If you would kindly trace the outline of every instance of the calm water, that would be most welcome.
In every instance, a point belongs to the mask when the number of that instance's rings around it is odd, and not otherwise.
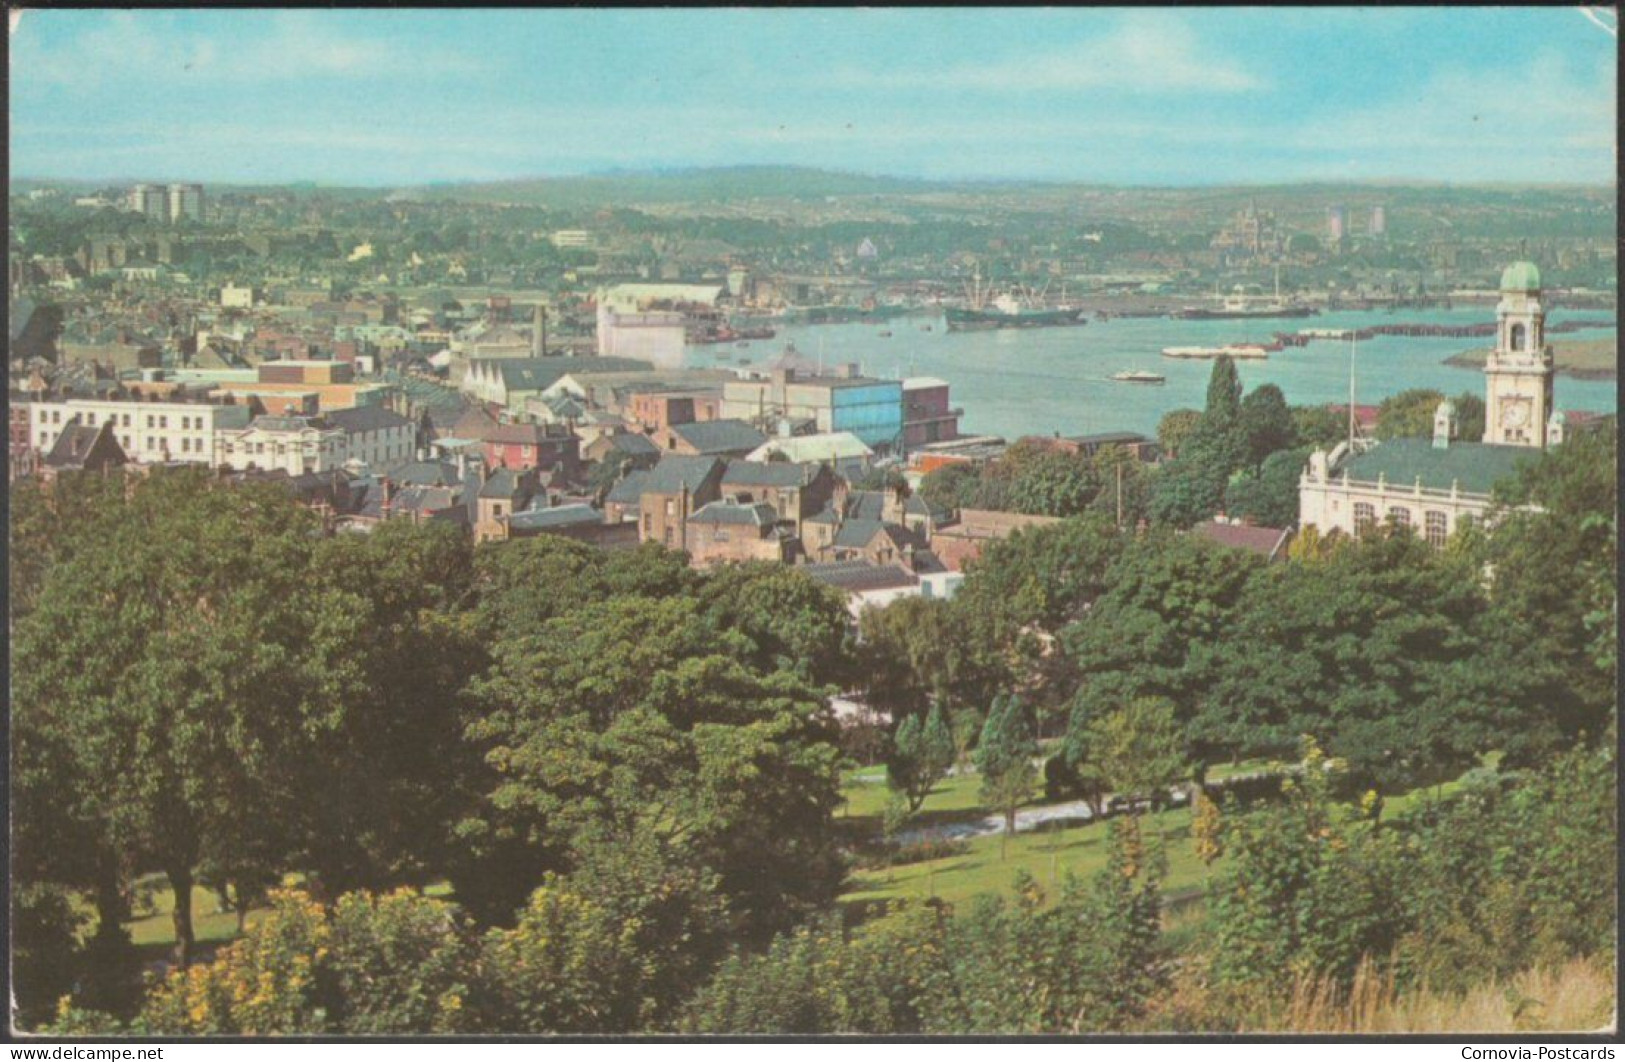
[[[1492,320],[1493,309],[1487,306],[1449,310],[1329,313],[1309,319],[1266,321],[1183,321],[1160,318],[1114,319],[1073,328],[947,333],[943,322],[926,317],[899,318],[884,325],[861,324],[783,327],[774,340],[754,341],[747,347],[694,347],[687,352],[690,365],[734,367],[742,357],[757,365],[774,359],[789,341],[804,355],[827,363],[858,362],[868,374],[881,376],[930,375],[949,381],[953,403],[966,411],[960,427],[966,434],[1074,434],[1121,430],[1152,433],[1164,411],[1203,406],[1212,362],[1162,358],[1163,347],[1268,341],[1273,331],[1344,328],[1401,322],[1468,324]],[[1444,357],[1489,343],[1489,339],[1379,337],[1359,343],[1356,367],[1358,402],[1375,404],[1388,395],[1410,388],[1435,388],[1448,394],[1483,393],[1482,372],[1442,364]],[[1347,401],[1350,344],[1318,340],[1303,348],[1289,348],[1265,360],[1236,363],[1245,388],[1275,382],[1292,405]],[[1559,375],[1555,384],[1558,408],[1612,412],[1617,406],[1614,380],[1580,381]],[[1136,368],[1166,375],[1165,386],[1111,382],[1110,374]],[[1557,340],[1606,338],[1615,332],[1612,325],[1556,336]],[[1607,311],[1554,311],[1551,320],[1606,318]]]

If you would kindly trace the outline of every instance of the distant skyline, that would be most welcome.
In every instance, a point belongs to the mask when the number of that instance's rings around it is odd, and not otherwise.
[[[29,10],[11,27],[11,177],[395,186],[733,165],[789,165],[929,179],[1058,180],[1127,185],[1189,185],[1391,180],[1467,183],[1613,183],[1615,176],[1617,46],[1612,15],[1572,8],[1224,9],[917,9],[168,11]]]

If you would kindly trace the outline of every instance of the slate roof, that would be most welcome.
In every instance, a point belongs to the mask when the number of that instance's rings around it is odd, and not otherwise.
[[[879,534],[886,530],[887,525],[879,520],[861,518],[848,520],[840,526],[833,540],[833,545],[846,548],[864,548]]]
[[[500,468],[489,476],[478,492],[479,497],[492,499],[509,498],[525,493],[520,476],[510,469]]]
[[[229,405],[218,408],[214,420],[215,430],[233,430],[247,428],[254,418],[254,412],[248,405]]]
[[[659,448],[644,435],[627,432],[609,436],[609,444],[612,449],[631,456],[638,457],[653,455],[660,453]]]
[[[697,491],[714,470],[722,466],[720,459],[707,456],[687,456],[667,454],[652,468],[641,474],[643,478],[641,493],[677,494],[686,486],[690,493]]]
[[[98,439],[105,431],[109,436],[109,441],[116,450],[117,444],[111,439],[111,423],[106,421],[100,428],[76,423],[65,426],[44,458],[44,463],[51,468],[65,469],[82,467]]]
[[[767,436],[742,420],[724,419],[673,425],[670,430],[701,454],[746,453],[755,449],[767,440]]]
[[[1382,442],[1365,452],[1341,460],[1331,474],[1340,478],[1346,471],[1351,481],[1376,482],[1382,476],[1390,488],[1401,489],[1413,486],[1419,477],[1425,489],[1449,491],[1454,483],[1461,492],[1488,495],[1495,483],[1514,474],[1519,465],[1537,459],[1541,451],[1532,447],[1463,442],[1453,442],[1446,448],[1435,448],[1430,439],[1393,439]]]
[[[410,426],[413,422],[400,414],[379,405],[371,405],[329,412],[325,416],[329,423],[349,434],[363,433]]]
[[[637,505],[644,491],[648,473],[644,471],[637,471],[626,476],[617,483],[606,496],[606,503],[625,505]]]
[[[506,518],[510,529],[530,530],[602,523],[603,513],[587,504],[570,504],[548,508],[523,511]]]
[[[771,526],[777,522],[777,515],[771,506],[763,504],[748,505],[717,501],[708,504],[691,514],[689,521],[693,523],[725,525],[741,525],[759,527]]]
[[[850,593],[886,589],[896,589],[918,585],[918,578],[898,565],[873,565],[865,561],[858,560],[810,564],[799,569],[817,581]]]
[[[726,486],[774,487],[798,487],[807,484],[817,475],[818,465],[789,462],[761,462],[742,461],[730,463],[721,482]]]
[[[452,486],[462,482],[456,464],[443,461],[409,461],[386,470],[389,477],[397,483],[404,486]]]

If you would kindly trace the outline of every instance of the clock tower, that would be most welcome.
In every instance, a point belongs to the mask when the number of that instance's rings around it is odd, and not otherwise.
[[[1553,359],[1545,338],[1545,310],[1540,302],[1541,282],[1538,268],[1532,262],[1520,261],[1508,266],[1501,276],[1495,347],[1485,365],[1487,396],[1484,443],[1541,447],[1547,446],[1548,423],[1553,413]]]

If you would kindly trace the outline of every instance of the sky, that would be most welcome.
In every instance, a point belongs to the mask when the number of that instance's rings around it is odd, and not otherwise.
[[[1615,176],[1617,17],[1607,8],[1407,8],[1116,9],[400,10],[28,10],[11,27],[11,176],[390,186],[682,167],[788,165],[935,179],[1033,179],[1132,185],[1185,185],[1389,179],[1611,184]]]

